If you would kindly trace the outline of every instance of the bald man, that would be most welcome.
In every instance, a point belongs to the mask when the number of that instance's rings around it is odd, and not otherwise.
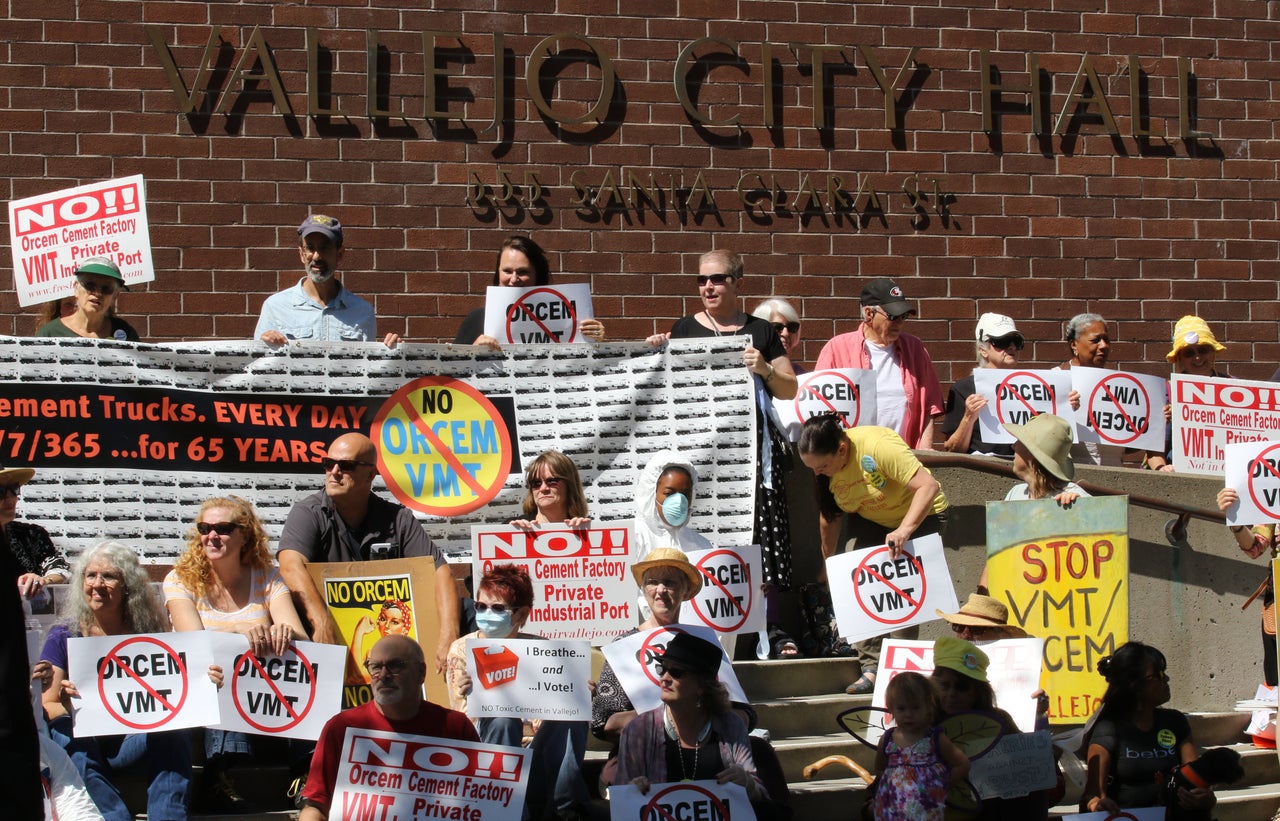
[[[322,463],[325,474],[324,489],[297,502],[288,515],[280,539],[277,557],[283,579],[299,601],[310,624],[315,642],[343,644],[322,596],[306,569],[310,562],[348,562],[428,556],[435,560],[435,590],[439,624],[439,639],[436,651],[436,671],[442,672],[449,646],[458,637],[459,605],[456,587],[442,554],[408,509],[373,494],[372,487],[377,474],[375,445],[366,435],[350,432],[332,442]]]
[[[323,821],[328,817],[339,767],[339,758],[348,727],[473,742],[480,740],[471,721],[463,714],[432,703],[422,697],[422,687],[426,674],[425,658],[420,646],[408,637],[392,635],[382,638],[374,645],[365,664],[372,680],[373,700],[363,705],[342,711],[328,720],[319,738],[303,794],[306,804],[299,817],[299,821]]]

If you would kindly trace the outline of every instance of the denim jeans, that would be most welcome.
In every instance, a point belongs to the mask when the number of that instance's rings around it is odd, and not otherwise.
[[[144,771],[149,783],[147,813],[149,821],[187,821],[192,770],[190,734],[184,730],[135,735],[74,738],[70,716],[64,716],[49,723],[49,735],[66,750],[84,781],[91,797],[106,821],[132,821],[133,816],[110,778],[113,773],[137,770]]]
[[[586,808],[591,802],[581,771],[587,740],[588,722],[543,721],[539,724],[529,748],[532,754],[526,797],[526,817],[534,820],[553,817],[559,811]],[[521,747],[523,728],[522,719],[510,717],[480,718],[476,727],[483,743]]]

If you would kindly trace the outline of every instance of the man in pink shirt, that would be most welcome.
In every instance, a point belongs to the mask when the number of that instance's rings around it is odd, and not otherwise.
[[[816,364],[817,369],[859,368],[872,370],[876,376],[876,418],[867,423],[894,429],[913,449],[932,450],[934,419],[944,411],[942,390],[931,359],[921,339],[902,331],[907,318],[917,312],[897,284],[886,278],[877,278],[866,284],[860,297],[863,321],[857,330],[834,337],[823,347]]]

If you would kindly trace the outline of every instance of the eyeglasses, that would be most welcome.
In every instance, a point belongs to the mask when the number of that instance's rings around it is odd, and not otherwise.
[[[537,478],[529,480],[529,488],[533,490],[538,490],[545,484],[548,489],[554,489],[560,486],[563,480],[559,477],[549,477],[545,479]]]
[[[88,280],[78,279],[77,282],[86,292],[106,296],[110,296],[116,293],[117,289],[116,285],[109,283],[96,283]]]
[[[488,604],[478,601],[474,603],[474,608],[477,613],[491,612],[497,615],[501,615],[516,609],[504,604]]]
[[[84,579],[86,584],[100,584],[112,587],[119,587],[123,582],[122,576],[114,572],[93,572],[86,572]]]
[[[696,279],[698,286],[705,286],[708,282],[716,286],[723,286],[729,281],[733,279],[733,275],[723,274],[715,274],[711,275],[698,275]]]
[[[1204,358],[1214,353],[1214,348],[1206,344],[1197,346],[1188,346],[1181,349],[1179,355],[1184,358],[1193,358],[1197,357]]]
[[[376,678],[383,675],[396,676],[405,671],[409,667],[409,662],[403,659],[393,659],[386,662],[372,661],[366,661],[364,665],[371,678]]]
[[[796,321],[783,323],[770,323],[777,333],[781,334],[784,330],[792,334],[798,333],[800,329],[800,323]]]
[[[202,536],[208,535],[211,531],[216,533],[221,536],[229,536],[241,526],[233,522],[220,522],[214,523],[202,522],[198,522],[195,526],[198,533]]]
[[[16,498],[20,497],[21,489],[21,485],[14,484],[12,485],[0,485],[0,500],[2,500],[12,496]]]
[[[984,635],[992,631],[994,627],[952,623],[951,628],[955,634],[962,634],[966,632],[976,637]]]
[[[891,322],[897,322],[902,321],[909,317],[912,312],[910,311],[898,314],[890,314],[882,309],[876,308],[874,311],[883,315]]]
[[[675,589],[681,585],[684,580],[680,577],[669,577],[665,578],[648,578],[644,579],[643,586],[646,588],[655,588],[660,585],[670,590]]]
[[[349,459],[333,459],[325,456],[321,461],[322,472],[329,473],[336,467],[343,473],[350,473],[355,471],[358,466],[374,466],[373,462]]]
[[[680,680],[690,671],[686,668],[673,666],[668,666],[659,661],[657,663],[657,671],[660,677],[664,675],[668,675],[675,680]]]
[[[1015,335],[996,339],[989,339],[988,342],[991,346],[999,350],[1005,350],[1012,347],[1015,351],[1021,351],[1024,347],[1024,341]]]

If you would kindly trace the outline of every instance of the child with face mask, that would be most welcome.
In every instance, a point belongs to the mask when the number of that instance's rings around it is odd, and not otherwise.
[[[530,745],[533,755],[526,801],[532,818],[555,816],[572,817],[574,813],[585,813],[590,798],[579,770],[584,759],[588,722],[538,721],[527,723],[515,717],[473,718],[482,742],[520,747],[525,736],[533,736]],[[464,712],[473,685],[466,666],[466,639],[542,639],[538,635],[519,632],[530,616],[534,601],[533,585],[526,569],[510,564],[494,565],[479,581],[475,597],[477,631],[460,637],[450,646],[446,663],[445,678],[452,709]]]
[[[673,547],[685,552],[709,549],[715,547],[708,539],[689,526],[697,479],[697,470],[690,461],[673,450],[663,450],[656,453],[643,468],[635,483],[636,514],[633,525],[635,544],[631,560],[633,565],[644,560],[652,550],[661,547]],[[649,618],[649,610],[642,594],[636,598],[641,620]]]

